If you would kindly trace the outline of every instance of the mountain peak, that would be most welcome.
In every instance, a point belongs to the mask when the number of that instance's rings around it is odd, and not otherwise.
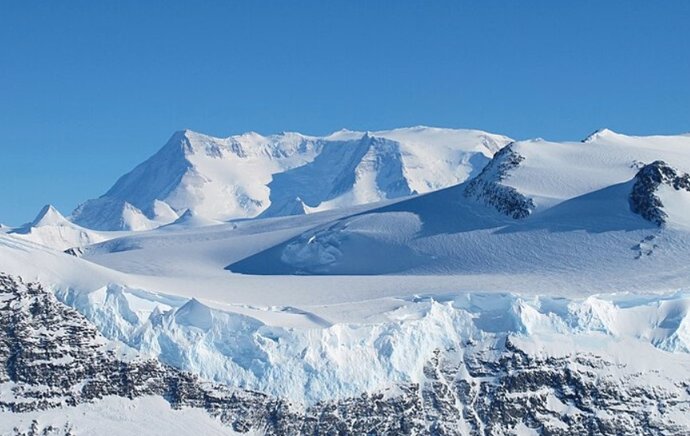
[[[213,225],[221,224],[222,221],[215,220],[207,218],[203,216],[196,211],[192,209],[187,209],[174,222],[162,227],[167,228],[190,227],[203,227]]]
[[[248,131],[238,135],[238,136],[242,138],[263,139],[265,139],[265,137],[257,132],[253,131]]]
[[[63,224],[68,222],[66,218],[53,206],[50,204],[46,204],[41,210],[33,221],[32,220],[31,226],[36,227],[54,225],[58,225]]]
[[[584,139],[580,142],[587,143],[595,141],[593,140],[619,135],[619,134],[607,128],[602,128],[597,130],[596,130],[589,135]]]
[[[163,154],[168,159],[187,160],[190,156],[197,155],[205,155],[213,157],[221,157],[223,148],[230,138],[220,138],[194,131],[190,129],[185,129],[174,132],[164,146],[159,150],[158,155]]]

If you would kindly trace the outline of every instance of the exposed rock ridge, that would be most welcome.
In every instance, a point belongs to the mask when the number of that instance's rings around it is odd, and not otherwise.
[[[513,150],[512,142],[496,153],[493,158],[481,172],[478,176],[469,182],[464,191],[464,196],[474,198],[496,209],[500,212],[515,219],[523,219],[530,215],[535,206],[532,199],[527,197],[519,192],[514,188],[500,183],[507,178],[511,170],[518,167],[525,158]]]
[[[635,181],[629,198],[631,210],[644,218],[660,227],[665,225],[668,217],[667,213],[663,210],[664,205],[657,194],[658,189],[662,185],[666,185],[671,187],[677,191],[684,190],[690,193],[690,176],[686,173],[680,173],[663,161],[658,160],[642,167],[635,176]]]

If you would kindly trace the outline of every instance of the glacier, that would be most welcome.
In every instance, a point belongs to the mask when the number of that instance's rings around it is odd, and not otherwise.
[[[219,310],[195,300],[167,299],[141,291],[110,286],[85,295],[68,291],[57,291],[57,298],[80,311],[107,337],[124,343],[146,356],[154,357],[166,364],[198,374],[203,378],[235,387],[259,391],[300,403],[313,404],[325,400],[351,397],[363,392],[382,391],[402,384],[421,383],[424,379],[424,367],[438,349],[445,351],[472,344],[502,344],[509,338],[526,342],[540,355],[571,356],[591,350],[632,368],[648,368],[670,352],[690,366],[690,294],[681,291],[670,295],[596,295],[581,299],[541,296],[526,297],[510,293],[463,293],[443,295],[420,295],[395,301],[378,323],[341,323],[320,326],[287,328],[268,324],[241,311]],[[628,348],[646,350],[647,358],[629,354]],[[270,307],[264,311],[295,313],[294,309]]]

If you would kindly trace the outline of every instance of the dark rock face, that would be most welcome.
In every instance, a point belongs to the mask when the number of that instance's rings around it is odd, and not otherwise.
[[[74,247],[64,250],[64,253],[77,257],[82,257],[84,253],[84,249],[81,247]]]
[[[437,350],[424,369],[425,380],[420,384],[401,385],[390,391],[364,394],[358,397],[320,403],[304,408],[296,407],[286,401],[256,392],[238,390],[203,382],[192,375],[161,364],[154,360],[123,361],[105,347],[105,341],[88,321],[75,311],[63,305],[38,285],[27,284],[0,274],[0,382],[11,385],[11,395],[0,391],[0,410],[18,413],[57,407],[67,407],[111,395],[132,398],[147,395],[162,396],[174,408],[189,407],[202,408],[238,432],[258,430],[270,435],[300,434],[321,435],[372,435],[385,434],[482,435],[515,434],[518,427],[522,426],[542,435],[690,434],[690,420],[679,424],[671,418],[690,415],[690,378],[681,383],[665,380],[657,385],[625,373],[619,365],[590,354],[575,355],[561,358],[531,356],[507,336],[501,343],[483,344],[468,343],[457,349]],[[43,429],[33,423],[28,432],[16,430],[16,434],[72,434],[72,427]]]
[[[663,161],[656,161],[642,167],[635,176],[635,182],[629,199],[631,210],[645,219],[661,227],[665,225],[668,216],[664,211],[662,202],[656,193],[660,185],[666,185],[672,187],[676,190],[684,190],[690,193],[690,175],[679,173]]]
[[[500,212],[515,219],[522,219],[530,215],[535,206],[532,199],[525,196],[512,187],[500,184],[508,175],[509,171],[517,167],[524,158],[512,149],[512,142],[496,153],[493,158],[476,178],[469,182],[464,191],[464,195],[481,201],[488,205],[492,206]]]

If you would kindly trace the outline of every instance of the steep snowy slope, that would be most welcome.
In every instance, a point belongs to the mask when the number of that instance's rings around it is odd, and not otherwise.
[[[508,142],[508,138],[477,131],[418,127],[366,133],[347,131],[337,132],[327,137],[321,152],[311,163],[273,176],[273,180],[269,185],[271,206],[263,213],[263,217],[306,213],[379,201],[385,199],[392,199],[435,190],[462,182],[481,169],[495,152]]]
[[[266,216],[281,216],[354,205],[429,191],[461,182],[484,165],[492,153],[508,142],[508,138],[479,131],[419,127],[369,133],[342,131],[327,137],[312,137],[294,133],[285,133],[266,137],[253,133],[223,138],[216,138],[189,131],[177,132],[160,151],[122,178],[101,198],[87,201],[74,211],[72,221],[85,227],[102,230],[143,230],[174,221],[186,209],[206,218],[224,221],[236,218],[251,218],[262,213]]]
[[[15,229],[9,231],[6,233],[18,238],[30,241],[61,251],[71,248],[82,247],[124,235],[124,232],[100,232],[84,228],[69,221],[56,209],[51,205],[45,205],[33,221]]]

